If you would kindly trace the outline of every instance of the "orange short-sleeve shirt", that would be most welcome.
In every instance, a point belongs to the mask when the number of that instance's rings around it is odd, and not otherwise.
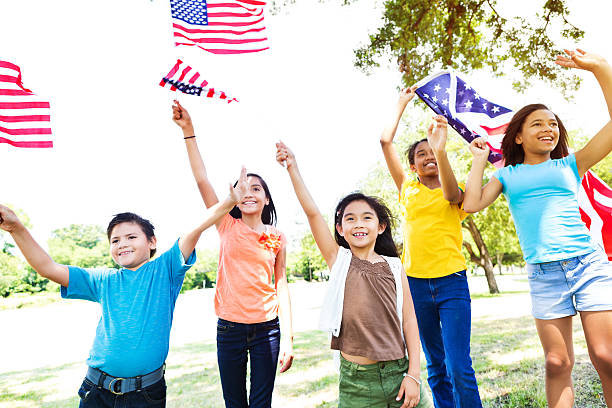
[[[273,226],[267,225],[264,233],[260,234],[253,230],[240,219],[236,219],[228,214],[223,218],[218,230],[220,238],[220,254],[215,297],[214,301],[215,311],[218,317],[230,321],[240,323],[259,323],[274,319],[278,314],[278,301],[276,289],[273,279],[274,269],[277,255],[286,245],[286,237]]]

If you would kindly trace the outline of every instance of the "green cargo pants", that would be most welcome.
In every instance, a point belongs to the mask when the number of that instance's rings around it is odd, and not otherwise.
[[[400,408],[404,400],[395,401],[403,378],[408,369],[408,361],[405,357],[398,360],[387,361],[366,365],[360,365],[349,361],[340,356],[339,408]],[[422,385],[420,395],[420,401],[416,408],[434,408],[431,399]]]

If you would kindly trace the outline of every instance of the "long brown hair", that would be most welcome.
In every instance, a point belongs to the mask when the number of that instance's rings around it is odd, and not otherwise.
[[[531,104],[525,106],[515,113],[508,125],[501,145],[503,157],[506,166],[516,165],[524,162],[525,154],[522,145],[517,144],[515,140],[517,135],[521,132],[524,122],[529,115],[535,111],[540,110],[546,110],[550,111],[547,106],[540,104]],[[559,134],[559,138],[556,146],[550,154],[551,159],[557,159],[565,157],[569,154],[568,143],[568,135],[566,129],[558,116],[552,112],[558,124]]]

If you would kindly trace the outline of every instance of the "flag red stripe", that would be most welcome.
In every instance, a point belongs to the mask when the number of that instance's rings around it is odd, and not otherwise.
[[[190,43],[182,43],[176,42],[175,45],[179,45],[196,46],[214,54],[225,55],[229,54],[233,54],[250,53],[263,51],[269,49],[269,47],[262,48],[256,49],[245,50],[227,49],[213,49],[205,48],[196,44]]]
[[[53,148],[53,141],[26,141],[16,142],[6,138],[0,137],[0,143],[6,143],[15,147],[26,148]]]
[[[6,82],[13,83],[17,83],[18,77],[9,75],[0,75],[0,82]]]
[[[12,123],[19,122],[23,122],[44,121],[50,121],[50,115],[32,115],[10,116],[6,116],[0,115],[0,122]]]
[[[51,134],[51,128],[31,128],[15,129],[11,129],[5,128],[0,126],[0,132],[2,132],[11,135],[34,135]]]
[[[257,24],[264,20],[264,18],[263,17],[258,20],[250,22],[209,22],[208,26],[229,26],[236,27],[249,26]]]
[[[22,109],[43,108],[50,108],[49,102],[0,102],[0,109]]]
[[[197,71],[191,78],[188,82],[191,84],[194,84],[197,79],[198,79],[200,75]]]
[[[489,135],[496,135],[505,133],[505,132],[508,125],[507,123],[505,124],[495,128],[491,128],[481,125],[481,126],[488,134]]]
[[[32,93],[24,91],[25,90],[16,90],[4,89],[0,89],[0,95],[15,96],[22,96],[33,95]]]
[[[208,43],[231,44],[244,44],[248,43],[261,42],[267,40],[266,36],[265,38],[250,39],[237,39],[215,38],[199,38],[197,39],[189,38],[179,33],[174,32],[174,37],[182,37],[187,39],[196,43]]]
[[[235,3],[219,3],[215,4],[208,4],[207,7],[208,9],[217,8],[239,8],[247,10],[251,12],[249,15],[253,15],[253,13],[259,9],[255,8],[249,8],[243,5]]]
[[[210,19],[226,17],[233,17],[238,18],[242,17],[249,18],[247,17],[258,16],[262,14],[260,13],[256,14],[250,13],[239,13],[225,12],[221,12],[219,13],[208,13],[208,17],[210,21]]]
[[[3,68],[9,68],[17,71],[20,72],[20,67],[7,61],[1,61],[0,59],[0,67]]]
[[[239,0],[240,3],[244,3],[252,5],[261,6],[263,6],[262,7],[266,5],[266,2],[259,1],[255,0]]]
[[[209,29],[211,30],[192,29],[183,27],[178,24],[174,23],[173,27],[181,30],[191,34],[205,34],[212,33],[217,34],[226,33],[240,35],[252,32],[256,32],[263,31],[265,27],[249,29],[250,30],[237,31],[239,30],[215,30]]]

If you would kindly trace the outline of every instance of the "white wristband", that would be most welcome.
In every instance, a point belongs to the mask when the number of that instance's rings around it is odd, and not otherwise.
[[[419,386],[421,385],[421,381],[413,376],[407,373],[404,373],[403,375],[404,377],[408,377],[415,381]]]

